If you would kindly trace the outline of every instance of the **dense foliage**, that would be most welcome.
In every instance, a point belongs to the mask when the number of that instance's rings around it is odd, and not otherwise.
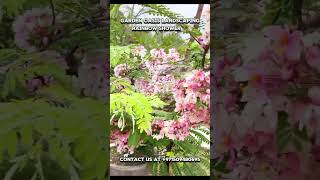
[[[209,150],[203,147],[203,143],[209,144],[210,98],[210,90],[209,55],[208,51],[210,39],[208,27],[210,27],[209,12],[209,6],[205,7],[202,13],[205,27],[201,28],[188,25],[182,25],[184,32],[190,34],[190,40],[183,39],[178,33],[174,32],[165,33],[161,32],[131,32],[130,26],[119,23],[120,18],[134,18],[139,17],[143,14],[155,15],[173,18],[181,16],[163,5],[144,4],[131,6],[119,5],[111,5],[111,30],[114,34],[111,39],[110,55],[111,77],[111,116],[110,120],[111,130],[111,140],[119,154],[141,154],[151,157],[163,156],[170,157],[198,157],[202,161],[193,163],[183,162],[153,162],[148,164],[153,175],[209,175]],[[137,14],[133,13],[135,8],[140,8]]]
[[[19,180],[24,179],[85,179],[89,180],[100,179],[105,179],[107,174],[107,166],[108,142],[105,122],[107,111],[106,97],[105,52],[105,6],[101,6],[99,1],[93,0],[73,0],[69,1],[59,0],[1,0],[0,5],[1,12],[0,27],[0,109],[1,113],[0,122],[0,178],[6,180],[15,179]]]

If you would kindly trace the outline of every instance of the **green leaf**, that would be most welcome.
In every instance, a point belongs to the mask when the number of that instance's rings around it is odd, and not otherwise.
[[[222,161],[217,163],[216,163],[213,168],[215,170],[220,172],[227,173],[230,171],[227,169],[226,162]]]
[[[33,130],[32,126],[28,124],[29,125],[27,125],[23,127],[22,126],[21,133],[23,141],[26,145],[31,146],[33,141],[32,134]]]
[[[288,145],[291,140],[291,134],[287,134],[283,136],[278,138],[277,143],[280,150],[281,151]]]
[[[8,152],[11,157],[14,157],[16,153],[17,141],[16,131],[11,131],[6,135],[5,136],[5,147],[7,148]]]
[[[98,155],[101,154],[107,154],[108,152],[101,150],[100,152],[96,157],[97,157],[96,166],[96,176],[98,180],[102,180],[105,179],[105,175],[108,168],[108,163],[105,163],[109,160],[106,155],[100,156],[102,155]]]
[[[125,63],[129,58],[130,52],[131,54],[131,50],[130,46],[110,46],[110,63],[111,67],[114,67],[119,64]]]
[[[8,12],[8,14],[13,15],[11,16],[17,15],[22,8],[24,3],[27,1],[25,0],[17,0],[13,1],[9,0],[2,0],[1,4],[0,5],[5,8]]]
[[[306,141],[308,141],[309,138],[308,137],[307,130],[305,126],[302,130],[297,129],[299,128],[294,128],[294,131],[293,132],[295,135],[296,136],[300,139]]]
[[[130,132],[130,135],[128,141],[129,146],[133,147],[137,147],[138,146],[141,134],[137,131],[133,132],[135,133]]]
[[[295,138],[292,138],[292,142],[295,147],[298,151],[302,151],[303,147],[302,143],[299,139]]]
[[[175,155],[173,151],[170,151],[166,153],[166,156],[170,157],[174,157],[174,155]]]

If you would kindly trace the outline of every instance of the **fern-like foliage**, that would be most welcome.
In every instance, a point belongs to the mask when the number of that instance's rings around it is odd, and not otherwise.
[[[150,166],[151,166],[151,171],[153,176],[167,176],[169,175],[168,170],[168,165],[164,162],[152,162]]]
[[[140,131],[140,133],[145,132],[151,128],[151,122],[153,118],[152,113],[154,107],[162,107],[166,104],[157,97],[147,97],[143,94],[130,91],[125,91],[128,93],[115,93],[110,95],[110,113],[112,116],[110,120],[111,122],[115,118],[123,122],[119,128],[124,129],[127,124],[131,124],[133,132],[135,129],[135,125]]]
[[[209,134],[209,130],[205,128],[200,128],[196,129],[190,129],[190,136],[186,140],[182,141],[174,141],[173,144],[172,151],[166,153],[174,157],[190,157],[199,158],[201,162],[169,162],[171,163],[165,162],[155,162],[151,163],[150,168],[153,175],[161,176],[171,174],[169,175],[182,176],[210,176],[210,156],[209,149],[203,148],[203,143],[210,143],[208,136]],[[166,168],[166,172],[164,172],[164,165]]]
[[[16,17],[35,7],[51,7],[50,0],[19,0],[15,1],[3,0],[0,4],[1,10],[5,15],[0,28],[0,109],[0,179],[10,180],[31,179],[51,180],[60,179],[68,179],[99,180],[106,179],[109,150],[108,128],[106,128],[106,121],[108,114],[108,105],[100,100],[84,96],[77,85],[77,77],[67,75],[65,68],[60,65],[64,62],[68,51],[76,46],[80,47],[86,52],[93,50],[104,48],[105,32],[102,21],[97,13],[99,5],[97,0],[74,0],[70,1],[60,0],[52,0],[56,15],[62,13],[67,16],[63,21],[63,34],[58,38],[50,42],[49,51],[54,51],[61,55],[61,60],[49,55],[48,51],[28,53],[16,47],[12,30],[12,23]],[[50,77],[52,81],[36,89],[30,90],[27,82],[35,77]]]
[[[71,77],[67,76],[64,70],[56,64],[49,60],[43,60],[43,58],[38,55],[20,52],[13,50],[8,50],[4,49],[0,50],[0,54],[4,55],[4,59],[3,63],[9,63],[3,68],[7,70],[6,71],[4,81],[1,90],[1,99],[7,99],[13,95],[18,98],[23,98],[23,95],[27,97],[26,80],[27,80],[35,76],[44,75],[49,75],[54,78],[55,82],[70,90],[71,90]]]
[[[131,49],[130,46],[110,46],[110,63],[111,67],[115,67],[116,65],[121,64],[128,61],[127,60],[130,58]]]
[[[93,171],[88,169],[100,168],[108,169],[105,164],[107,160],[105,156],[100,155],[106,152],[107,143],[105,143],[106,133],[103,120],[105,115],[102,109],[106,106],[101,102],[94,101],[88,98],[71,101],[70,108],[66,109],[49,103],[46,99],[40,99],[36,100],[30,99],[1,104],[1,113],[0,124],[3,128],[0,132],[1,136],[0,151],[6,154],[1,153],[0,161],[9,158],[17,161],[10,161],[10,168],[7,173],[0,176],[14,179],[18,179],[19,175],[15,167],[19,167],[25,171],[30,171],[25,168],[25,162],[37,162],[34,166],[31,163],[30,167],[34,167],[34,172],[24,173],[29,174],[34,174],[38,177],[42,176],[46,179],[50,179],[50,167],[42,163],[55,163],[65,175],[77,179],[92,179],[94,178],[103,179],[105,170],[99,171]],[[97,123],[93,124],[87,119],[94,119]],[[92,154],[87,154],[95,152],[96,156]],[[57,173],[52,177],[58,177]],[[57,91],[52,91],[52,93],[57,93]],[[73,124],[77,124],[76,128]]]

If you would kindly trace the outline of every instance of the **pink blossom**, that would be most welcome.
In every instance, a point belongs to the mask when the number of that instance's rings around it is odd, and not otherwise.
[[[287,90],[288,81],[284,79],[284,75],[280,68],[277,67],[274,63],[270,61],[266,61],[262,62],[258,60],[256,61],[252,61],[249,63],[243,66],[246,72],[246,74],[245,75],[248,81],[250,89],[251,88],[255,88],[259,90],[264,91],[268,96],[273,95],[280,94]],[[290,73],[286,78],[290,78],[291,77]],[[242,78],[243,81],[246,78]]]
[[[155,59],[160,59],[165,60],[167,57],[167,55],[165,51],[163,50],[165,49],[152,49],[150,52],[152,58]]]
[[[153,138],[157,140],[162,139],[165,137],[165,122],[162,120],[153,120],[151,127],[151,129],[148,133],[148,135],[152,136]]]
[[[292,67],[286,66],[288,67],[282,67],[281,72],[281,78],[284,80],[291,80],[292,76],[293,78],[294,73],[294,69]]]
[[[130,69],[128,65],[124,64],[120,64],[118,65],[114,68],[114,72],[116,77],[124,77],[128,74],[129,70]]]
[[[210,96],[210,87],[209,89],[210,81],[209,83],[210,74],[200,70],[196,70],[191,73],[184,79],[176,81],[176,83],[172,89],[174,98],[176,102],[176,106],[175,111],[180,112],[185,116],[187,115],[190,120],[191,124],[205,123],[209,124],[210,118],[209,112]],[[198,107],[199,100],[203,103],[203,107]]]
[[[309,48],[307,48],[306,53],[306,60],[309,65],[313,68],[314,68],[318,71],[320,71],[320,49],[318,47],[314,46],[313,46]]]
[[[117,148],[117,152],[123,154],[127,153],[132,154],[134,151],[134,149],[128,145],[128,140],[130,133],[129,131],[123,132],[119,131],[121,130],[115,129],[117,130],[111,131],[110,139],[113,144],[114,142]]]
[[[274,157],[275,155],[276,150],[275,141],[273,133],[266,133],[262,131],[249,131],[245,136],[243,140],[244,142],[244,147],[246,147],[249,153],[256,153],[259,151],[268,155],[271,157]]]
[[[157,140],[165,138],[165,137],[169,139],[174,140],[183,141],[189,134],[189,123],[188,119],[182,117],[181,119],[177,120],[153,120],[151,127],[151,130],[146,133],[151,136],[155,139]]]
[[[232,58],[223,57],[214,63],[214,88],[215,94],[213,110],[215,128],[214,132],[215,143],[214,148],[217,158],[224,159],[231,171],[226,177],[233,179],[268,179],[272,180],[301,179],[319,179],[319,164],[316,160],[320,158],[318,147],[320,143],[319,121],[320,117],[320,87],[318,87],[318,73],[320,65],[320,51],[318,46],[305,47],[301,40],[302,33],[277,26],[268,28],[266,33],[269,39],[269,44],[264,44],[265,48],[260,54],[248,58],[241,56],[241,65],[236,63],[232,66]],[[308,140],[295,139],[300,142],[288,143],[283,151],[279,151],[278,142],[286,139],[278,139],[278,133],[280,112],[286,114],[292,130],[296,128],[300,131],[306,128]],[[185,86],[178,86],[177,90],[181,91],[180,99],[184,99],[185,94],[201,89],[198,83],[199,78],[194,78],[191,83],[184,82]],[[294,143],[302,143],[301,151],[295,152],[296,148]],[[184,110],[185,106],[181,105],[178,110]],[[180,104],[187,104],[183,100],[179,100]],[[188,115],[195,112],[188,111]],[[191,123],[193,116],[189,117]],[[187,90],[182,91],[183,87]]]
[[[298,154],[294,152],[290,152],[286,154],[284,154],[281,158],[281,162],[282,160],[285,164],[281,168],[280,172],[279,179],[284,180],[299,180],[302,172],[301,171],[301,162],[300,158]]]
[[[147,51],[144,46],[140,45],[142,46],[138,46],[133,49],[132,52],[134,56],[140,56],[142,58],[145,56]]]
[[[188,138],[189,132],[189,121],[186,119],[179,119],[181,120],[174,121],[170,121],[167,133],[166,134],[166,135],[169,139],[174,140],[184,141],[187,136]]]
[[[288,28],[283,28],[280,26],[270,26],[265,29],[265,35],[273,41],[274,49],[277,54],[282,56],[291,61],[299,61],[300,59],[301,54],[302,50],[302,36],[300,32],[299,31],[295,31],[291,32]]]
[[[46,47],[49,43],[52,35],[52,31],[50,31],[52,20],[52,15],[49,7],[44,8],[34,8],[25,12],[25,13],[18,17],[16,19],[13,24],[13,30],[15,34],[15,42],[17,46],[28,51],[35,51],[40,50]],[[57,16],[55,21],[59,22],[61,17]]]
[[[154,94],[154,89],[153,85],[149,82],[143,79],[137,79],[135,82],[135,88],[141,92],[147,95],[151,95]]]
[[[179,61],[180,60],[180,56],[178,52],[175,48],[170,48],[172,49],[169,49],[168,59],[173,62]]]

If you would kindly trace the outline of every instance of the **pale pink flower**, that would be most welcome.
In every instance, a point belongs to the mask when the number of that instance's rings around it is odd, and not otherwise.
[[[209,110],[210,98],[210,73],[207,73],[201,70],[196,70],[191,73],[184,79],[177,81],[176,82],[172,89],[174,98],[176,102],[176,106],[175,111],[180,112],[184,115],[187,115],[192,125],[196,124],[201,123],[209,124],[210,120]],[[199,101],[202,102],[202,106],[198,107]]]
[[[144,46],[140,45],[142,46],[138,46],[136,47],[132,50],[132,54],[135,56],[140,56],[142,58],[146,55],[147,51]]]
[[[152,49],[150,52],[152,58],[155,59],[160,59],[165,60],[167,57],[167,55],[165,51],[163,50],[165,49]]]
[[[142,79],[137,79],[135,82],[135,88],[141,92],[147,95],[151,95],[154,94],[154,88],[152,84],[146,80]]]
[[[111,131],[110,138],[111,142],[115,144],[117,148],[117,152],[121,154],[125,154],[127,153],[132,154],[134,152],[134,148],[128,146],[128,140],[130,133],[129,131],[123,132],[119,131],[121,130],[116,129],[116,130]]]
[[[114,73],[116,77],[125,77],[128,73],[130,69],[130,67],[128,65],[124,64],[121,64],[117,65],[114,69]]]
[[[153,120],[151,127],[151,130],[146,133],[151,136],[155,139],[157,140],[162,139],[165,137],[165,122],[162,120]]]
[[[287,91],[288,81],[284,79],[283,80],[283,75],[280,68],[277,67],[273,62],[269,61],[263,61],[263,62],[256,60],[258,61],[251,61],[250,63],[243,65],[243,67],[246,72],[246,74],[244,74],[247,79],[250,88],[255,88],[260,91],[260,90],[265,92],[267,96],[275,95],[283,93]],[[245,78],[241,78],[239,79],[245,80]],[[239,74],[240,77],[243,74]]]
[[[247,148],[248,152],[253,154],[254,153],[260,152],[266,154],[271,156],[269,157],[275,158],[276,152],[276,143],[275,138],[273,132],[269,133],[268,133],[261,131],[249,131],[244,137],[243,142],[244,140],[244,146]]]
[[[281,168],[280,170],[279,179],[284,180],[300,180],[301,178],[302,173],[301,160],[298,154],[299,153],[292,152],[290,152],[285,154],[281,157],[280,161],[284,162],[284,164]]]
[[[294,69],[292,67],[286,66],[288,67],[282,67],[281,72],[281,78],[284,80],[289,80],[293,77],[294,73]]]
[[[175,62],[180,60],[180,55],[178,51],[174,48],[170,48],[172,49],[169,49],[169,53],[167,57],[168,57],[168,61],[169,59],[170,61]]]
[[[295,31],[291,32],[288,28],[284,28],[280,26],[270,26],[265,29],[265,35],[273,41],[273,47],[276,53],[286,58],[287,60],[292,61],[299,61],[302,51],[302,35],[299,31]]]
[[[310,68],[314,68],[318,71],[320,71],[320,48],[315,46],[311,46],[313,47],[307,48],[306,53],[306,59],[307,63],[312,67]]]
[[[34,8],[25,12],[25,13],[17,17],[13,24],[13,30],[15,34],[15,42],[17,46],[21,48],[31,52],[44,49],[49,44],[50,40],[53,35],[51,30],[50,30],[53,18],[49,6],[44,8]],[[60,16],[57,16],[55,21],[60,22]]]
[[[172,140],[184,141],[189,135],[189,121],[186,119],[181,119],[174,121],[170,121],[167,133],[166,134],[167,137]]]

